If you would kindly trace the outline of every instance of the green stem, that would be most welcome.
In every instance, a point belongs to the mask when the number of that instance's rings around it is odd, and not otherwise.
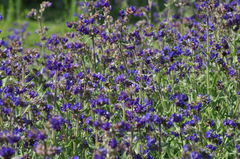
[[[40,43],[41,47],[40,45],[41,50],[40,55],[43,55],[44,51],[44,45],[42,41],[42,40],[45,35],[45,33],[43,23],[43,14],[41,11],[39,18],[37,18],[38,22],[39,22],[40,32]]]
[[[168,5],[167,8],[167,19],[169,22],[170,18],[171,6],[171,0],[169,0],[168,4],[166,5]]]
[[[124,104],[122,104],[122,108],[123,116],[123,121],[127,121],[126,120],[125,108]]]
[[[126,56],[124,56],[122,48],[122,46],[123,38],[122,40],[123,35],[123,31],[122,26],[121,24],[120,33],[121,31],[120,42],[120,46],[119,47],[121,55],[123,59],[124,65],[125,69],[124,67],[127,77],[128,76],[127,69],[127,61]]]
[[[44,159],[47,158],[47,143],[48,142],[44,141]]]
[[[3,118],[2,120],[3,115],[1,111],[0,114],[0,127],[3,128]]]
[[[162,136],[161,123],[159,123],[159,133],[158,142],[159,140],[158,150],[160,154],[161,157],[162,155],[162,146],[161,145],[162,141],[161,140]]]
[[[77,143],[75,142],[77,142],[78,134],[78,120],[76,121],[75,130],[75,140],[73,141],[73,154],[72,155],[77,155],[75,154],[74,154],[76,151],[77,147]]]
[[[95,45],[94,36],[91,37],[92,43],[92,53],[93,67],[96,72],[96,58]]]
[[[150,11],[149,9],[148,22],[150,25],[152,18],[151,10],[152,12],[152,0],[148,0],[148,4]]]
[[[210,92],[210,78],[209,75],[210,77],[209,73],[210,69],[209,70],[210,64],[210,62],[208,56],[209,58],[209,13],[208,15],[209,12],[207,8],[207,51],[206,55],[207,69],[206,68],[207,74],[207,93],[209,96]]]
[[[54,107],[56,110],[57,106],[57,91],[58,87],[57,89],[58,85],[57,86],[58,78],[58,71],[56,71],[55,78],[55,82],[54,80],[55,84],[54,97]],[[61,112],[60,109],[59,111]]]

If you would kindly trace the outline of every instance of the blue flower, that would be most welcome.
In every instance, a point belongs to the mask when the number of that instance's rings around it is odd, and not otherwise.
[[[234,76],[236,73],[236,71],[233,67],[229,67],[228,70],[228,75],[230,76]]]
[[[106,123],[103,123],[101,127],[102,127],[103,130],[108,131],[110,129],[111,125],[109,122],[104,122]]]
[[[210,130],[206,132],[204,136],[206,137],[204,138],[210,138],[212,136],[213,130]]]
[[[108,144],[112,149],[116,148],[117,146],[117,142],[116,138],[114,138],[110,140]]]
[[[237,126],[237,122],[236,124],[233,120],[227,119],[228,120],[224,120],[223,123],[224,126],[229,126],[236,127]]]
[[[62,125],[64,125],[66,121],[60,116],[55,116],[57,117],[54,117],[50,119],[51,127],[55,130],[59,131],[60,130]]]
[[[11,134],[13,135],[9,135],[7,136],[8,142],[12,144],[15,143],[19,142],[21,138],[20,135],[16,134]]]
[[[171,115],[170,120],[173,122],[181,122],[183,119],[183,115],[181,114],[177,114],[175,113]]]
[[[154,145],[156,141],[155,139],[150,137],[151,136],[147,136],[146,138],[147,142],[147,145],[150,149],[153,145],[154,147]]]
[[[199,140],[198,135],[195,133],[193,133],[193,134],[186,137],[186,140],[192,140],[190,141],[198,142]]]
[[[213,151],[217,150],[216,149],[216,147],[212,145],[206,145],[205,147]]]
[[[202,159],[203,158],[202,154],[196,151],[193,151],[191,154],[191,159]]]
[[[77,156],[73,156],[68,159],[79,159],[79,157]]]
[[[118,15],[122,18],[125,16],[125,9],[124,11],[123,9],[119,11]]]
[[[237,143],[236,148],[238,153],[240,153],[240,145],[238,144]]]
[[[2,147],[0,150],[0,156],[1,156],[5,159],[9,159],[15,154],[15,150],[13,148],[7,147]]]

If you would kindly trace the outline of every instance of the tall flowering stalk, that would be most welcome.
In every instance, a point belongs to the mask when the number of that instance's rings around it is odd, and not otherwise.
[[[52,3],[48,1],[44,1],[40,4],[40,8],[39,10],[33,9],[27,14],[27,17],[32,17],[38,21],[39,25],[39,30],[37,30],[37,32],[40,36],[41,55],[43,55],[44,51],[44,43],[42,41],[46,39],[46,33],[48,29],[48,28],[44,26],[43,21],[43,13],[45,12],[46,8],[48,8],[52,6]]]

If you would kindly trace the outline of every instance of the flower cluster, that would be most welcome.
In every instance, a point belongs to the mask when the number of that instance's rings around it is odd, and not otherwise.
[[[54,34],[47,36],[48,28],[43,26],[43,13],[47,8],[52,6],[52,2],[42,1],[39,10],[35,9],[31,10],[28,16],[37,19],[41,27],[36,31],[40,36],[39,47],[33,44],[33,48],[27,48],[24,43],[27,37],[27,24],[15,26],[15,30],[10,28],[8,37],[0,39],[0,156],[5,159],[9,159],[15,156],[22,158],[65,158],[76,159],[80,158],[107,159],[134,158],[138,159],[169,158],[199,159],[212,158],[240,158],[240,144],[238,140],[240,128],[240,100],[239,96],[240,84],[240,44],[239,40],[240,14],[240,4],[238,0],[228,3],[211,0],[206,1],[200,0],[193,1],[182,0],[178,2],[171,0],[165,2],[166,6],[165,10],[156,14],[155,10],[159,9],[156,1],[148,0],[148,5],[140,7],[130,6],[121,9],[117,18],[111,16],[112,7],[109,0],[91,0],[75,4],[84,12],[77,16],[76,21],[66,22],[67,33],[63,35]],[[185,14],[186,9],[189,13]]]

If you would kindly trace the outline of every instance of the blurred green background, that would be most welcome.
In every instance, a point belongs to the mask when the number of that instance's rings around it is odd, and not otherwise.
[[[0,12],[5,18],[5,20],[10,21],[14,21],[18,20],[23,19],[27,16],[26,15],[31,8],[39,8],[39,4],[45,0],[0,0]],[[45,20],[54,22],[59,21],[71,19],[74,15],[74,14],[79,12],[79,11],[78,7],[80,2],[88,1],[86,0],[51,0],[49,1],[53,3],[53,6],[47,10],[47,16],[45,16]],[[110,4],[112,5],[112,16],[116,17],[118,13],[119,9],[124,8],[127,6],[133,5],[138,7],[142,6],[146,6],[148,4],[148,0],[110,0]],[[164,0],[150,0],[153,2],[158,5],[160,9],[164,9]]]
[[[19,27],[13,24],[22,24],[26,22],[28,23],[27,32],[29,32],[26,42],[26,47],[33,47],[33,44],[39,42],[39,36],[36,36],[35,30],[39,28],[39,24],[34,19],[30,19],[26,17],[27,13],[33,8],[38,9],[40,5],[43,0],[0,0],[0,13],[3,17],[3,21],[0,21],[0,30],[3,32],[0,34],[0,38],[3,38],[10,34],[8,29],[15,28]],[[53,5],[45,11],[44,16],[44,25],[49,28],[48,35],[55,33],[62,35],[70,30],[64,25],[68,21],[72,21],[76,18],[75,14],[80,14],[82,11],[79,4],[89,0],[49,0]],[[112,7],[111,15],[116,18],[120,9],[123,9],[127,7],[132,5],[137,7],[146,6],[148,5],[148,0],[109,0]],[[164,0],[151,0],[158,9],[151,12],[158,12],[164,9]],[[134,18],[132,22],[134,24]]]

